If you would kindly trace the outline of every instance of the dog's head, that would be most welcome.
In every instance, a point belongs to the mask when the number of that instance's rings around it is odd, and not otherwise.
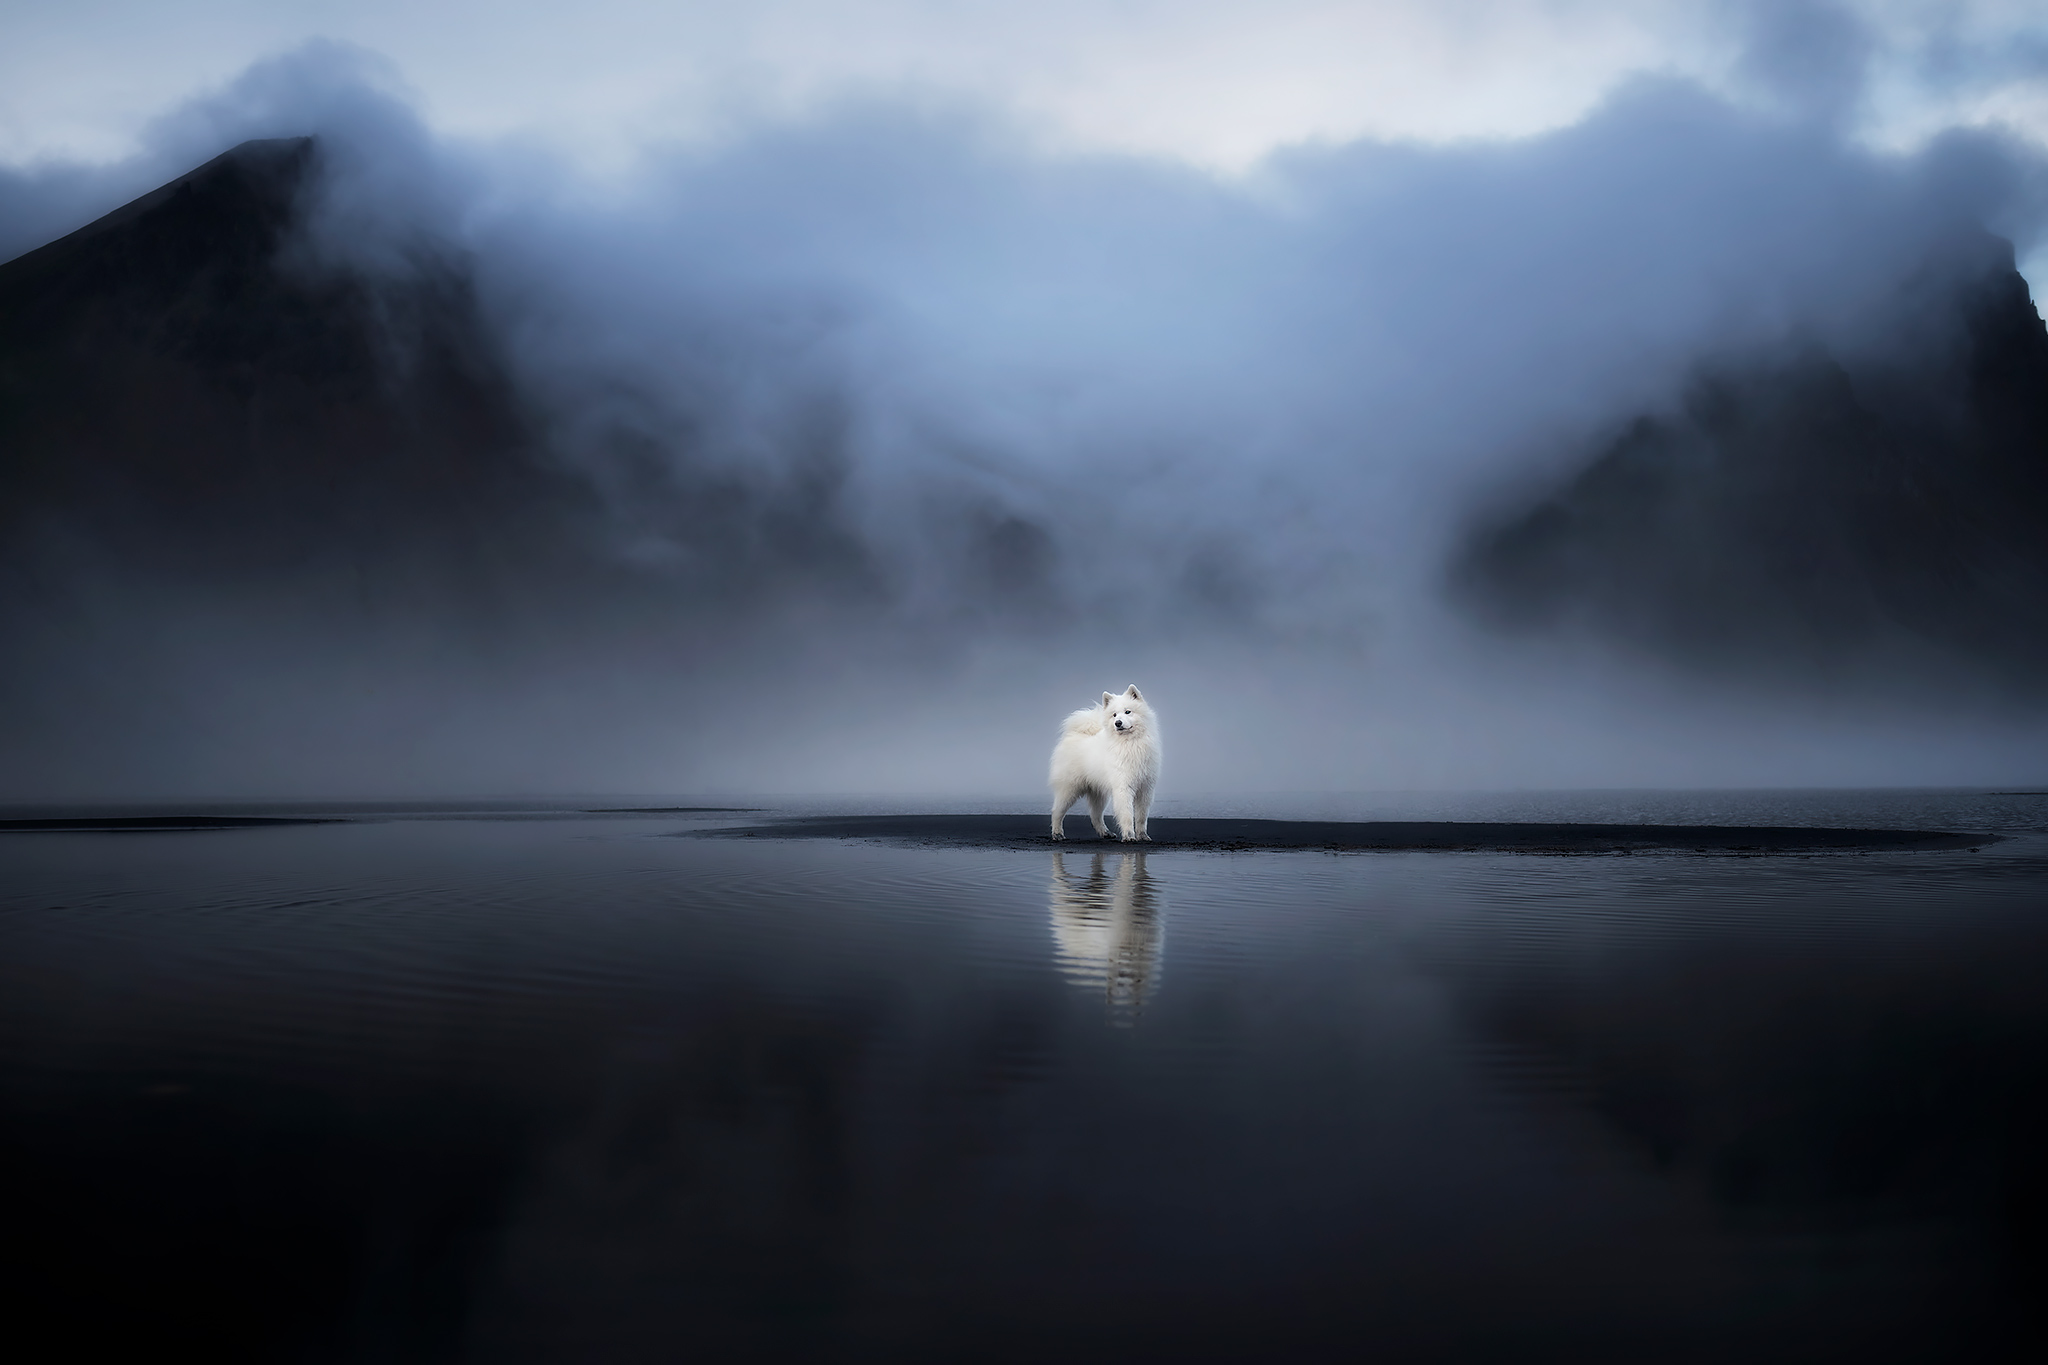
[[[1135,685],[1130,685],[1125,692],[1118,694],[1103,692],[1102,703],[1105,727],[1119,733],[1134,734],[1140,732],[1150,721],[1149,709]]]

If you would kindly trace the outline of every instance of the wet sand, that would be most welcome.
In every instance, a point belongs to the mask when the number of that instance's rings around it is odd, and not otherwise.
[[[1381,850],[1499,851],[1582,854],[1669,851],[1769,853],[1827,850],[1948,850],[1980,847],[1998,841],[1995,835],[1952,831],[1622,824],[1419,822],[1325,822],[1174,817],[1151,820],[1151,840],[1137,846],[1149,852],[1172,849],[1352,851]],[[1043,815],[885,815],[879,816],[794,818],[741,828],[696,832],[695,838],[870,839],[930,846],[1003,848],[1054,847]],[[1066,846],[1102,844],[1082,814],[1068,817]]]

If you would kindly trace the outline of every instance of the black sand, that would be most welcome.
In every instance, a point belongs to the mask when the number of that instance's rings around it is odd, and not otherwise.
[[[0,819],[0,832],[175,832],[334,823],[330,820],[314,817],[258,817],[191,815]]]
[[[1149,852],[1168,849],[1349,851],[1372,850],[1514,851],[1537,853],[1603,853],[1658,850],[1747,853],[1829,850],[1930,850],[1975,848],[1997,841],[1994,835],[1942,831],[1777,827],[1431,822],[1326,822],[1175,817],[1151,820],[1152,840],[1135,846]],[[875,839],[934,846],[1003,848],[1101,846],[1084,816],[1069,816],[1064,846],[1048,838],[1046,817],[1019,815],[888,815],[881,816],[793,818],[745,828],[697,832],[698,838]]]

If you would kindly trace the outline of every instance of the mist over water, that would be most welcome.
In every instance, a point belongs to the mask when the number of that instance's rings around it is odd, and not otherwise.
[[[1235,180],[1143,158],[1047,152],[992,110],[869,99],[694,147],[650,148],[630,176],[594,176],[538,150],[436,137],[364,55],[320,46],[265,65],[161,123],[154,152],[130,166],[11,174],[0,185],[0,250],[22,250],[248,137],[318,138],[283,270],[351,284],[390,393],[458,352],[509,416],[438,492],[364,465],[314,475],[280,456],[265,475],[309,507],[355,479],[371,490],[360,522],[275,517],[269,503],[141,509],[219,552],[213,570],[139,556],[94,494],[13,526],[9,571],[31,587],[7,620],[27,668],[7,683],[13,794],[612,790],[983,791],[1031,788],[1058,716],[1104,689],[1138,681],[1165,717],[1169,785],[1185,789],[2022,782],[2039,773],[2047,737],[2030,669],[1950,641],[1900,655],[1852,623],[1826,654],[1700,649],[1681,621],[1660,635],[1501,632],[1446,594],[1450,566],[1473,534],[1568,484],[1637,419],[1685,414],[1703,373],[1787,366],[1819,353],[1854,376],[1950,373],[1970,336],[1955,299],[1984,269],[1986,231],[2035,250],[2048,203],[2039,155],[1988,134],[1953,134],[1902,156],[1860,150],[1825,107],[1748,110],[1676,81],[1639,81],[1571,129],[1520,141],[1431,148],[1368,143],[1287,149]],[[1743,562],[1755,549],[1703,521],[1704,555]],[[235,551],[264,533],[288,546],[251,572]],[[2023,575],[2016,610],[2045,605]]]

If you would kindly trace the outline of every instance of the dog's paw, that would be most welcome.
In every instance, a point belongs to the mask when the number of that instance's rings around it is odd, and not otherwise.
[[[1050,835],[1051,840],[1056,841],[1065,841],[1066,837],[1063,831],[1053,831]]]

